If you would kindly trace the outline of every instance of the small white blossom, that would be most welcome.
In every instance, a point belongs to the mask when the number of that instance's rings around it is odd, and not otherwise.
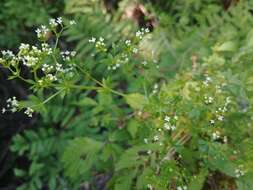
[[[224,120],[224,116],[220,115],[218,115],[217,118],[219,121],[223,121]]]
[[[241,176],[245,175],[245,172],[243,171],[239,168],[237,169],[235,169],[235,174],[237,178],[241,177]]]
[[[133,50],[133,53],[136,53],[134,54],[138,53],[138,49],[137,48],[133,48],[132,52]]]
[[[212,139],[215,140],[219,139],[220,137],[220,132],[218,131],[214,131],[216,132],[212,133]]]
[[[34,111],[32,108],[28,107],[27,108],[24,113],[29,117],[32,117],[32,115]]]
[[[147,187],[149,190],[153,190],[153,188],[151,184],[148,184]]]
[[[176,188],[178,189],[176,190],[187,190],[187,186],[180,186]]]
[[[169,116],[165,116],[165,119],[164,120],[168,122],[169,122],[171,118]]]
[[[61,25],[63,21],[62,22],[62,17],[58,17],[56,20],[57,23]]]
[[[227,143],[228,139],[227,140],[227,136],[224,136],[223,138],[223,142],[226,143]]]
[[[15,57],[14,53],[12,51],[8,50],[5,50],[1,51],[1,52],[4,57],[8,57],[12,58]]]
[[[2,108],[2,110],[1,111],[3,115],[7,110],[6,109],[6,108]]]
[[[41,27],[35,30],[35,32],[37,33],[37,37],[40,38],[38,39],[45,38],[47,34],[49,31],[49,30],[46,26],[42,25]]]
[[[6,102],[7,102],[7,107],[9,111],[10,109],[10,111],[14,113],[15,112],[16,112],[19,106],[19,102],[17,100],[15,96],[11,98],[8,98]],[[5,113],[7,110],[6,108],[3,108],[2,111],[2,113]]]
[[[57,79],[57,77],[51,74],[47,74],[46,77],[51,81],[56,81]]]
[[[90,44],[91,43],[95,43],[96,42],[96,38],[92,37],[93,38],[89,39]]]
[[[76,25],[76,22],[73,20],[72,20],[68,23],[71,25]]]
[[[58,26],[58,24],[55,19],[54,20],[53,18],[49,20],[49,25],[54,28]]]
[[[157,135],[154,136],[154,141],[158,141],[159,140],[159,136]]]
[[[128,47],[129,46],[131,45],[131,41],[130,40],[126,40],[125,43]]]

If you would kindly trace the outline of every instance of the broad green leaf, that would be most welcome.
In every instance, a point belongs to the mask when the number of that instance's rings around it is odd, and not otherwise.
[[[248,190],[252,189],[253,185],[253,174],[251,171],[250,173],[246,173],[245,175],[240,177],[236,179],[237,189],[238,190]]]
[[[90,170],[90,169],[97,160],[98,158],[98,153],[102,147],[103,143],[90,138],[84,138],[77,138],[71,141],[65,150],[63,154],[63,155],[62,159],[65,170],[66,175],[70,177],[71,179],[76,180],[81,176],[85,174],[86,172]]]
[[[147,100],[145,96],[141,94],[137,93],[131,93],[133,94],[129,94],[125,96],[126,102],[134,109],[142,109],[147,102]]]
[[[132,183],[134,176],[135,178],[136,172],[135,170],[128,170],[126,171],[122,174],[119,175],[116,180],[114,190],[132,190]]]
[[[136,120],[132,120],[128,123],[127,128],[128,132],[130,133],[133,138],[135,138],[138,131],[139,125],[139,124]]]
[[[225,42],[218,46],[214,48],[215,51],[220,52],[231,52],[236,51],[237,47],[236,49],[236,43],[232,41],[229,41]]]
[[[198,175],[197,176],[193,176],[189,185],[188,189],[191,190],[202,190],[203,185],[205,181],[206,177],[208,173],[209,172],[205,169],[202,169]]]

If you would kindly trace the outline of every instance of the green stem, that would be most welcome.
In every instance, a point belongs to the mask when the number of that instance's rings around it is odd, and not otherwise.
[[[41,103],[34,105],[31,106],[31,108],[43,105],[45,104],[55,97],[63,91],[63,89],[62,89],[58,91],[49,97]]]
[[[105,89],[108,90],[113,93],[117,95],[125,97],[124,96],[126,95],[122,93],[112,89],[106,86],[102,83],[93,77],[86,71],[83,69],[78,65],[76,65],[79,70],[90,79]]]

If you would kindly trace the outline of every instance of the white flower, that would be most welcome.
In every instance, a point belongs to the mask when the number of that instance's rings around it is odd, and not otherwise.
[[[223,142],[226,143],[227,143],[228,139],[227,140],[227,136],[224,136],[223,138]]]
[[[137,48],[133,48],[132,52],[133,50],[133,53],[136,53],[134,54],[138,53],[138,49]]]
[[[170,121],[170,117],[169,116],[165,116],[165,119],[164,120],[168,122]]]
[[[63,20],[62,22],[62,17],[58,17],[56,21],[58,24],[62,24]]]
[[[218,115],[217,118],[219,121],[223,121],[224,120],[224,116],[220,115]]]
[[[19,102],[17,100],[15,96],[11,98],[8,98],[6,102],[7,102],[7,109],[8,107],[10,111],[14,113],[15,112],[17,111],[19,106]],[[2,113],[5,113],[7,111],[6,108],[3,108],[2,111]]]
[[[215,140],[219,139],[220,137],[220,132],[218,131],[214,131],[216,132],[212,133],[212,139]]]
[[[14,53],[12,51],[8,50],[4,50],[0,52],[3,54],[1,55],[6,56],[11,58],[15,57]]]
[[[75,25],[77,23],[73,20],[72,20],[68,23],[71,25]]]
[[[20,52],[21,50],[25,51],[23,50],[29,50],[30,46],[31,45],[27,44],[21,43],[19,47]]]
[[[176,128],[176,126],[174,125],[173,126],[172,124],[171,129],[173,132]]]
[[[58,26],[58,24],[55,19],[50,19],[49,21],[49,25],[54,28],[54,27]]]
[[[204,97],[205,101],[206,104],[210,104],[213,103],[214,98],[212,97],[208,97],[206,96]]]
[[[92,37],[93,38],[89,39],[90,44],[91,43],[95,43],[96,42],[96,38]]]
[[[183,187],[180,186],[176,188],[178,189],[176,190],[187,190],[187,186],[181,186]]]
[[[34,111],[32,108],[28,107],[27,108],[24,113],[29,117],[32,117],[32,115]]]
[[[164,127],[166,130],[170,130],[170,124],[169,123],[165,123],[164,126]]]
[[[157,135],[154,136],[154,141],[158,141],[159,140],[159,136]]]
[[[212,124],[215,124],[215,120],[210,120],[211,125]]]
[[[2,114],[3,114],[7,111],[6,108],[2,108],[2,112],[1,110]]]
[[[245,172],[238,168],[239,169],[235,169],[235,174],[237,178],[241,177],[241,176],[245,175]]]
[[[149,28],[146,28],[145,31],[147,33],[151,32],[150,31]]]
[[[42,26],[34,31],[37,33],[37,37],[40,38],[45,38],[47,34],[49,31],[49,30],[46,26],[42,25]]]
[[[149,190],[153,190],[153,188],[151,184],[148,184],[147,187]]]
[[[144,66],[147,65],[147,61],[143,61],[142,63]]]
[[[125,43],[128,47],[129,46],[131,45],[131,41],[130,40],[126,40]]]
[[[56,81],[57,79],[57,77],[51,74],[47,74],[46,77],[51,81]]]

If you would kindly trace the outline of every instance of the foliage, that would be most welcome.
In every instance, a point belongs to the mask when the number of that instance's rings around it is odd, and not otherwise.
[[[29,39],[34,36],[30,28],[32,28],[37,25],[45,23],[51,16],[49,15],[54,15],[63,8],[63,2],[58,0],[59,1],[52,2],[41,0],[36,1],[30,0],[21,0],[23,1],[15,0],[1,0],[0,24],[1,22],[0,31],[0,46],[3,48],[14,48],[23,40],[32,43],[36,38]]]
[[[225,182],[216,181],[220,189],[232,189],[236,186],[238,190],[250,189],[253,169],[252,146],[252,65],[253,40],[251,8],[251,1],[240,2],[226,12],[216,1],[203,1],[171,1],[162,7],[157,3],[152,7],[150,3],[144,4],[159,16],[159,24],[152,33],[146,28],[135,32],[127,29],[127,25],[117,23],[114,16],[103,13],[99,8],[101,4],[97,1],[94,3],[78,4],[79,0],[67,3],[66,12],[73,15],[75,21],[64,18],[51,19],[47,26],[42,26],[36,30],[39,43],[35,46],[21,44],[17,53],[3,50],[0,64],[9,71],[9,79],[20,79],[30,86],[30,95],[27,100],[18,101],[15,97],[8,99],[3,112],[23,111],[29,117],[33,117],[36,112],[40,113],[37,129],[26,130],[14,137],[11,149],[19,155],[27,158],[30,162],[28,168],[17,168],[13,171],[26,182],[19,189],[41,189],[47,187],[51,189],[76,189],[80,188],[99,189],[105,188],[118,190],[143,189],[201,190],[208,186],[209,179],[218,174],[225,176]],[[63,35],[69,42],[77,44],[76,52],[61,46]],[[22,75],[25,67],[29,73],[27,78]],[[174,14],[166,15],[167,10]],[[123,31],[131,31],[128,35]],[[108,15],[108,20],[102,21]]]

